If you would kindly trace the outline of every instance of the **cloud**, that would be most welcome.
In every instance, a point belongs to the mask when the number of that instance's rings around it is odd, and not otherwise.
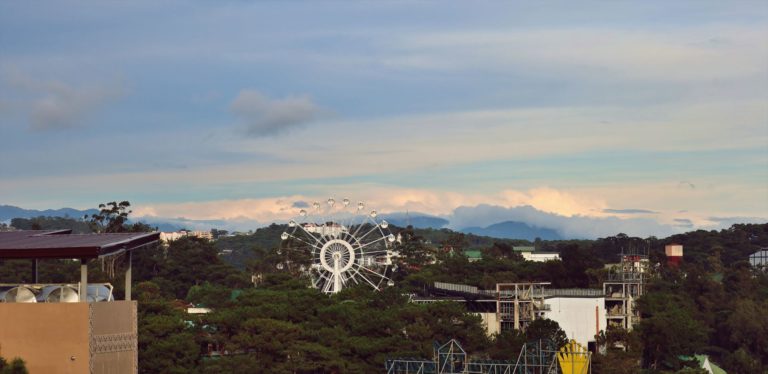
[[[55,79],[45,80],[32,77],[18,70],[11,70],[6,72],[0,82],[0,89],[5,85],[14,94],[14,98],[17,108],[28,120],[29,127],[34,130],[44,131],[68,129],[83,126],[88,118],[124,93],[122,85],[118,83],[104,84],[76,85]]]
[[[688,181],[680,181],[678,184],[678,188],[682,188],[694,190],[696,189],[696,185]]]
[[[737,216],[732,217],[708,217],[708,220],[717,223],[717,227],[721,228],[725,228],[729,227],[734,224],[745,223],[768,223],[768,218],[755,217]]]
[[[536,227],[552,229],[565,238],[575,238],[592,239],[615,235],[619,233],[642,237],[655,236],[667,236],[681,231],[670,225],[664,225],[652,219],[638,218],[623,219],[616,217],[595,217],[578,215],[572,216],[566,216],[541,211],[530,206],[526,206],[509,208],[482,204],[484,205],[459,207],[448,217],[450,223],[449,227],[459,229],[466,227],[479,226],[484,227],[495,223],[507,221],[522,222]]]
[[[675,226],[685,228],[691,228],[694,226],[693,222],[689,219],[674,219],[673,221],[675,222]]]
[[[304,201],[295,201],[291,206],[295,208],[305,208],[309,207],[309,203],[308,203]]]
[[[399,36],[394,44],[396,48],[384,63],[395,67],[428,70],[446,70],[477,69],[505,71],[524,68],[530,74],[557,74],[588,75],[594,79],[639,79],[669,82],[696,81],[750,76],[765,77],[764,63],[768,50],[763,42],[764,29],[760,27],[720,26],[679,28],[673,31],[612,29],[608,32],[600,27],[562,27],[542,29],[471,30],[413,33]],[[704,35],[717,35],[721,42],[710,42]]]
[[[243,122],[247,134],[256,137],[275,135],[284,133],[288,131],[324,117],[327,111],[313,102],[309,96],[295,96],[278,99],[273,99],[258,91],[251,89],[243,89],[230,105],[230,111]]]
[[[604,214],[605,213],[626,214],[656,214],[659,212],[643,209],[603,209]]]

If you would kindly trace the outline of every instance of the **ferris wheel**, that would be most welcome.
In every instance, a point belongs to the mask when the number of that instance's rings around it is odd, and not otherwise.
[[[313,286],[325,293],[336,293],[347,287],[358,284],[364,284],[376,290],[395,284],[388,276],[389,271],[394,270],[392,259],[398,255],[393,249],[396,238],[388,229],[389,223],[385,220],[378,221],[377,210],[367,210],[364,202],[353,204],[346,198],[338,203],[332,197],[323,204],[316,202],[298,212],[298,218],[288,222],[288,229],[281,234],[281,251],[300,252],[309,255],[309,265],[306,269],[310,276]]]

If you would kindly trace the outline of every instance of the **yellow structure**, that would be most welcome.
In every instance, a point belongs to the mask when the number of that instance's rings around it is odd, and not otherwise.
[[[566,345],[559,350],[557,357],[561,370],[563,374],[588,374],[590,371],[590,358],[591,353],[583,346],[574,340],[570,340]]]

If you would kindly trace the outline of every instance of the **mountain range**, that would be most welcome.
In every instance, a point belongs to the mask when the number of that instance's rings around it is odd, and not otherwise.
[[[50,209],[43,210],[27,209],[9,205],[0,205],[0,221],[7,221],[16,218],[30,218],[42,216],[51,217],[67,217],[79,219],[86,215],[98,213],[97,209],[78,210],[72,208]]]
[[[475,226],[457,229],[461,232],[499,238],[532,240],[539,238],[546,240],[564,239],[555,229],[534,226],[523,222],[513,221],[504,221],[483,227]],[[255,222],[240,222],[236,223],[223,220],[191,220],[180,218],[140,218],[139,220],[157,228],[162,231],[175,231],[181,229],[208,229],[212,228],[241,229],[247,227],[254,229],[261,225]],[[95,209],[81,210],[69,208],[38,210],[21,208],[9,205],[0,205],[0,221],[9,221],[14,218],[31,218],[40,216],[81,218],[85,215],[89,215],[99,212]],[[438,229],[447,227],[450,223],[448,219],[417,212],[396,212],[381,215],[381,218],[396,226],[403,227],[410,225],[416,228],[423,229],[429,228]]]

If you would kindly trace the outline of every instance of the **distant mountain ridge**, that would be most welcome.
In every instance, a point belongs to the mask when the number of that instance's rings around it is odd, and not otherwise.
[[[565,239],[555,229],[533,226],[523,222],[513,221],[504,221],[484,227],[473,226],[456,230],[460,232],[504,239],[523,239],[533,241],[536,237],[545,240],[560,240]],[[9,205],[0,205],[0,221],[8,221],[14,218],[32,218],[41,216],[52,217],[68,217],[80,220],[84,215],[98,213],[97,209],[80,210],[71,208],[49,209],[44,210],[26,209]],[[440,229],[449,225],[450,221],[444,218],[419,212],[395,212],[393,213],[381,214],[380,218],[386,220],[393,225],[403,227],[410,225],[419,229]],[[197,220],[162,218],[138,217],[138,221],[144,222],[163,231],[175,231],[181,228],[207,230],[208,227],[234,229],[233,223],[222,220]],[[238,226],[246,226],[256,228],[261,225],[251,223],[239,222]]]
[[[430,228],[439,229],[448,225],[449,221],[443,218],[427,214],[414,212],[414,213],[395,212],[393,213],[382,214],[381,218],[396,226],[403,227],[410,225],[417,229]]]
[[[560,240],[564,239],[558,232],[552,229],[532,226],[522,222],[510,221],[505,221],[485,227],[469,227],[458,230],[464,233],[469,233],[477,235],[508,239],[523,239],[532,241],[538,238],[545,240]]]
[[[26,209],[9,205],[0,205],[0,221],[10,220],[14,218],[32,218],[41,216],[52,217],[68,217],[78,219],[82,218],[83,216],[98,213],[97,209],[80,210],[72,208],[48,209],[44,210]]]

